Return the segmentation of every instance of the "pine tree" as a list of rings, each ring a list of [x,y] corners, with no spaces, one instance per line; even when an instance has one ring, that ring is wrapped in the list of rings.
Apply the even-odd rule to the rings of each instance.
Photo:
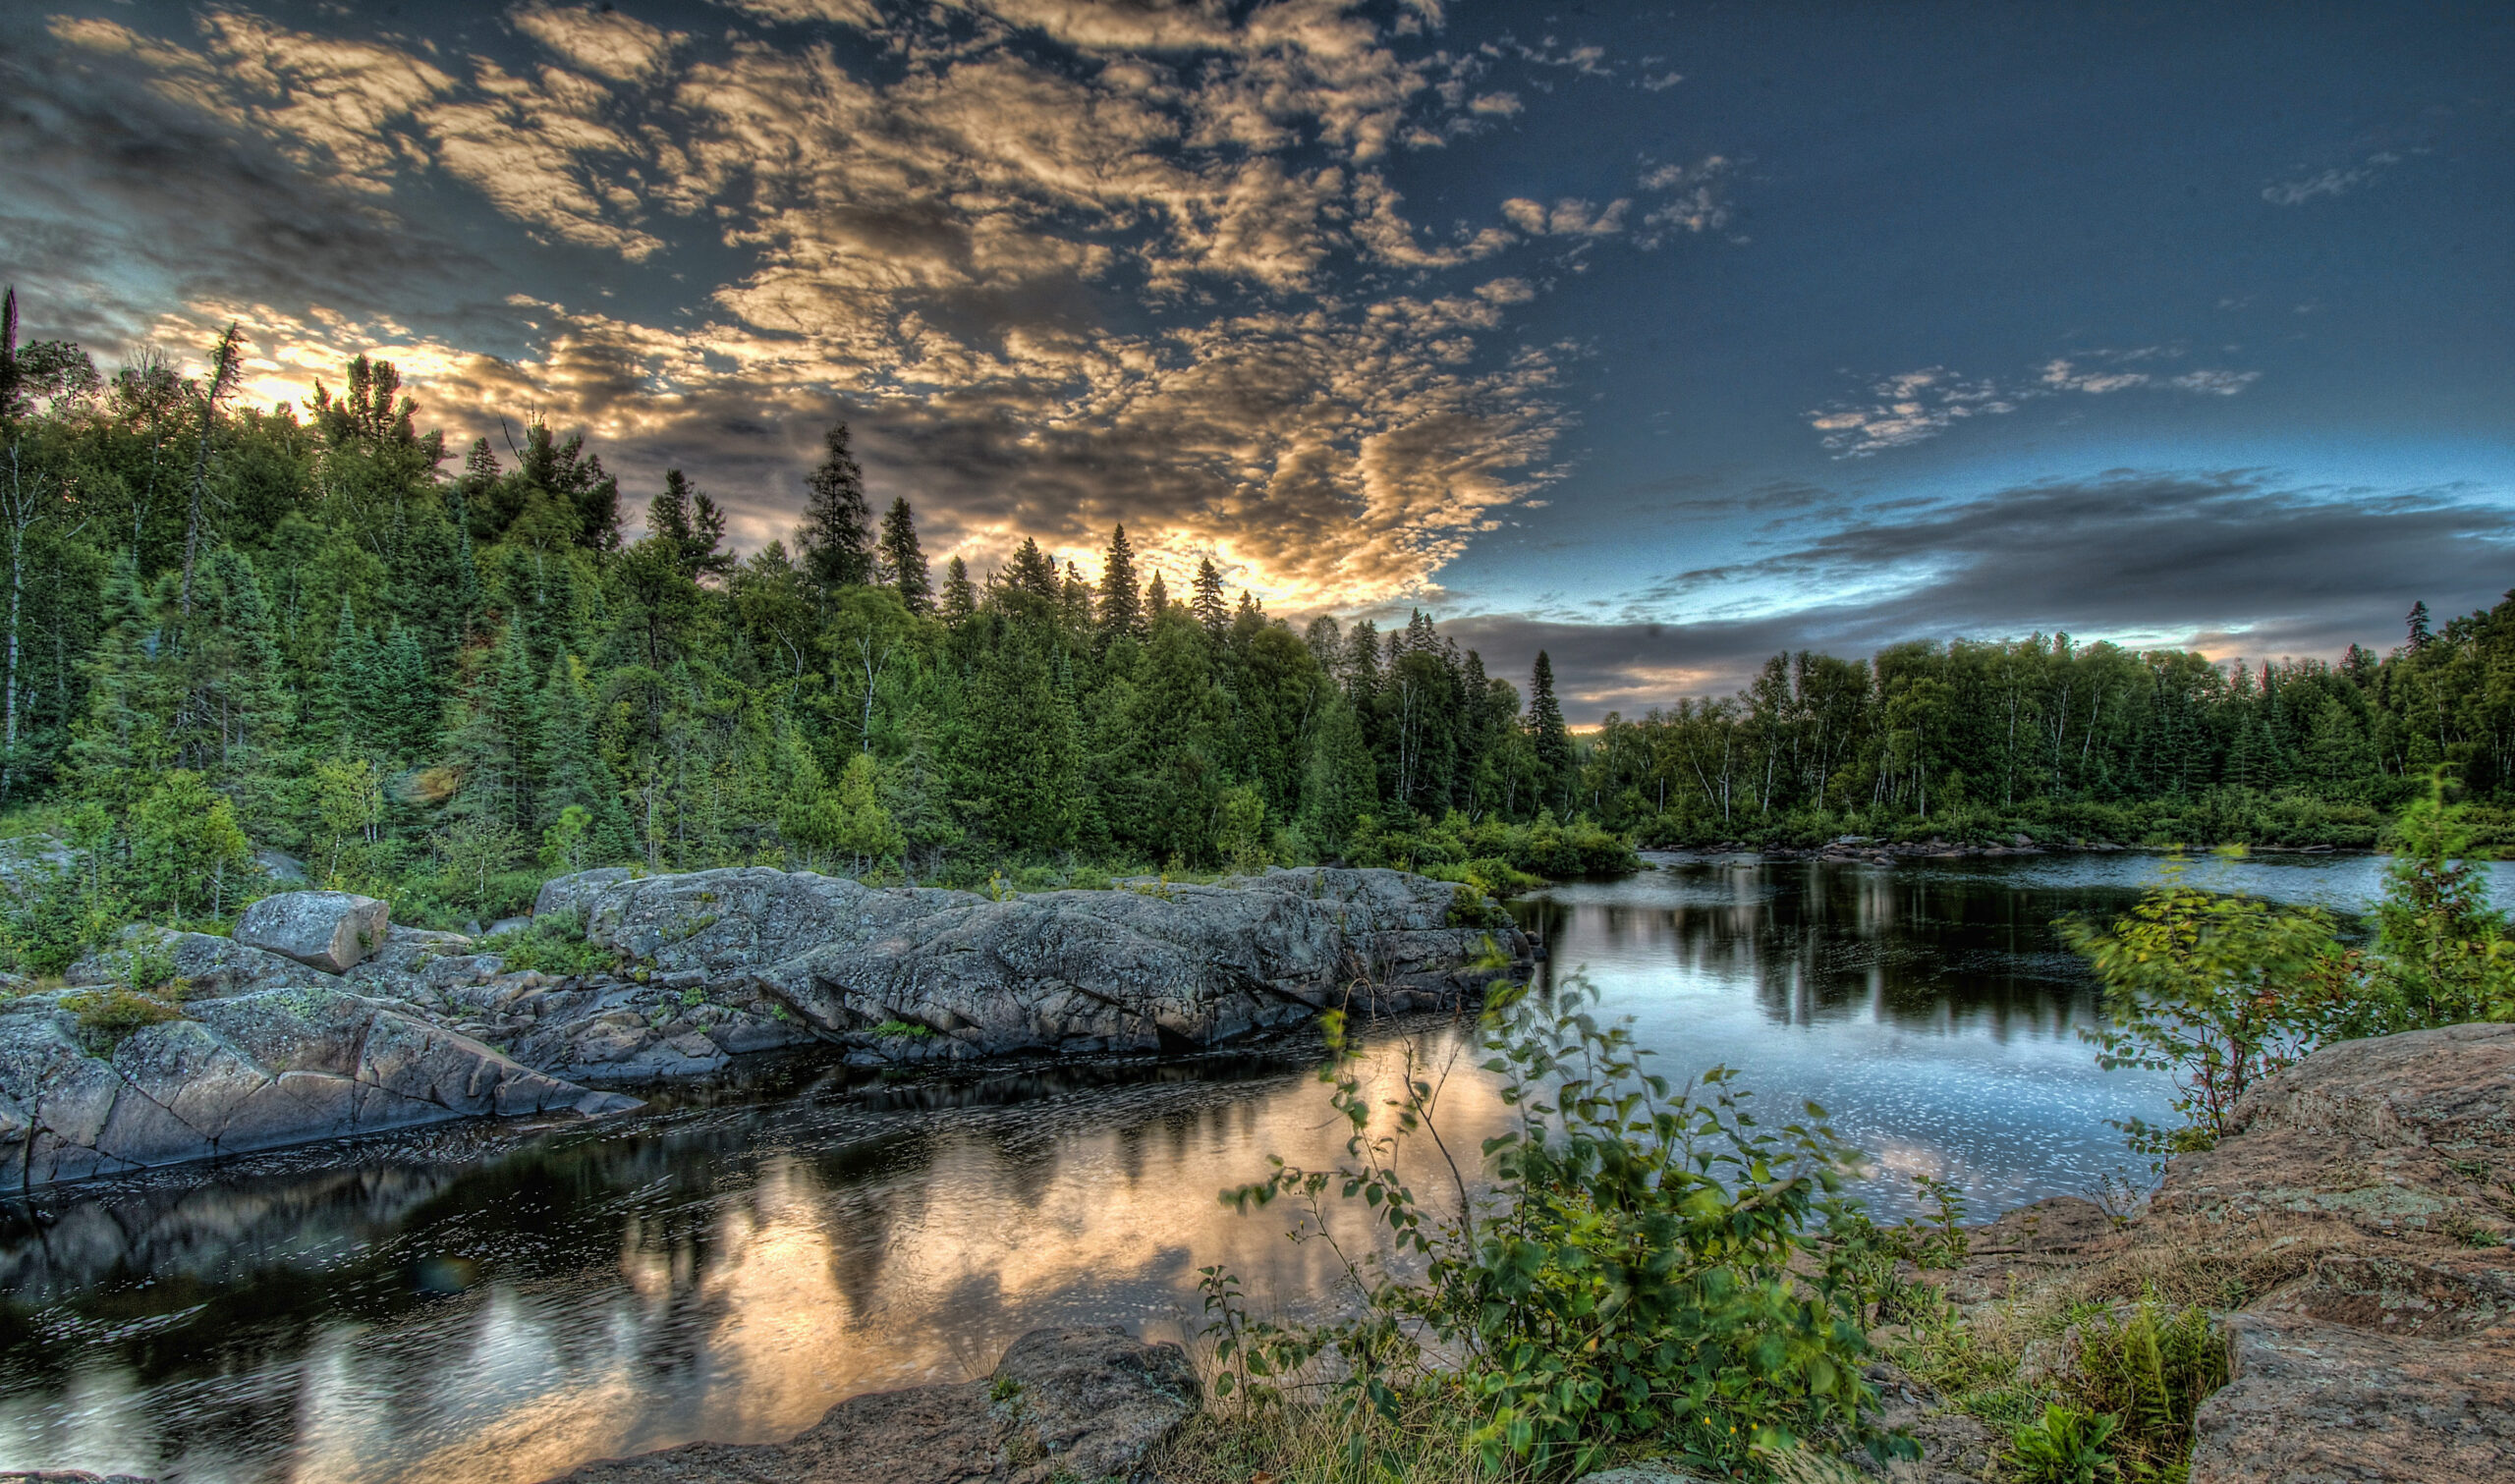
[[[1145,620],[1147,628],[1170,608],[1170,601],[1162,574],[1156,570],[1146,591]]]
[[[1115,526],[1104,559],[1103,573],[1097,593],[1097,616],[1099,632],[1104,642],[1119,636],[1141,636],[1144,629],[1144,599],[1140,588],[1131,546],[1122,524]]]
[[[2408,648],[2415,653],[2426,649],[2432,641],[2430,612],[2423,599],[2415,603],[2408,616]]]
[[[1548,654],[1541,649],[1533,668],[1528,719],[1537,770],[1538,800],[1560,812],[1568,812],[1569,793],[1573,783],[1573,745],[1555,694],[1553,672]]]
[[[1220,641],[1230,626],[1231,612],[1225,601],[1223,579],[1209,558],[1202,558],[1194,579],[1194,590],[1191,606],[1193,614],[1211,639]]]
[[[915,528],[911,506],[904,497],[895,499],[883,518],[879,542],[881,580],[898,592],[905,607],[912,613],[927,613],[934,605],[927,564]]]
[[[851,451],[848,425],[839,422],[826,430],[824,458],[808,478],[808,504],[797,536],[797,549],[805,570],[825,607],[843,587],[870,584],[873,574],[872,535],[862,471]]]

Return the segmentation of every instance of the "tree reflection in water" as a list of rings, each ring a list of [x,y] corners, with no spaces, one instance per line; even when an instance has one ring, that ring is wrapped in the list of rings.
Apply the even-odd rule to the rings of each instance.
[[[1163,1062],[1034,1063],[898,1082],[802,1058],[760,1065],[736,1085],[661,1093],[647,1112],[585,1128],[471,1126],[370,1140],[344,1169],[337,1151],[300,1151],[41,1193],[0,1213],[0,1467],[78,1467],[218,1481],[539,1480],[587,1459],[689,1440],[780,1438],[857,1391],[982,1373],[1013,1337],[1044,1323],[1119,1322],[1174,1338],[1195,1321],[1195,1267],[1220,1261],[1245,1275],[1258,1307],[1298,1311],[1332,1292],[1326,1247],[1283,1241],[1279,1217],[1235,1217],[1214,1193],[1263,1176],[1267,1154],[1323,1163],[1342,1140],[1310,1071],[1317,1043],[1297,1038]],[[2122,1157],[2105,1120],[2157,1108],[2146,1078],[2098,1072],[2073,1032],[2096,1013],[2092,986],[2047,928],[2063,910],[2108,907],[2136,885],[2040,880],[2017,873],[1706,865],[1556,891],[1519,907],[1549,942],[1551,972],[1583,965],[1676,1076],[1720,1060],[1741,1068],[1768,1118],[1815,1096],[1878,1162],[1869,1188],[1892,1210],[1916,1171],[1961,1179],[1983,1208],[2089,1186]],[[1444,1098],[1444,1124],[1470,1148],[1504,1116],[1481,1072],[1464,1071]],[[1447,1055],[1468,1049],[1462,1025],[1440,1017],[1379,1028]]]

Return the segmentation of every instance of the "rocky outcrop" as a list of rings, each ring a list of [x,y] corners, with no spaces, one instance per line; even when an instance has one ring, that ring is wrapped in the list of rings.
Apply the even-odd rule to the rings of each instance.
[[[2223,1317],[2232,1379],[2198,1408],[2190,1484],[2420,1484],[2439,1480],[2515,1480],[2515,1025],[2470,1024],[2331,1045],[2248,1091],[2215,1148],[2175,1157],[2143,1216],[2123,1224],[2088,1202],[2058,1198],[2011,1213],[1970,1234],[1971,1258],[1944,1286],[1969,1308],[2011,1300],[2068,1309],[2091,1298],[2127,1301],[2162,1282],[2205,1303],[2242,1297]],[[1992,1478],[2006,1439],[1958,1414],[1922,1407],[1924,1458],[1887,1469],[1888,1478],[1946,1484]],[[2077,1350],[2066,1335],[2025,1346],[2018,1380],[2029,1387],[2066,1376]]]
[[[377,899],[336,891],[297,891],[273,894],[249,905],[240,917],[233,935],[237,943],[277,955],[326,973],[343,974],[383,946],[389,924],[387,904]]]
[[[785,1443],[762,1445],[693,1444],[634,1457],[590,1463],[553,1484],[699,1484],[722,1480],[777,1480],[784,1484],[973,1484],[978,1480],[1045,1484],[1054,1478],[1134,1480],[1149,1452],[1194,1413],[1200,1403],[1200,1388],[1188,1359],[1175,1344],[1146,1345],[1113,1327],[1033,1331],[1009,1347],[989,1381],[921,1387],[860,1397],[836,1404],[816,1425]]]
[[[2310,1269],[2231,1317],[2232,1381],[2201,1408],[2192,1484],[2267,1484],[2274,1480],[2515,1479],[2515,1025],[2470,1024],[2336,1044],[2250,1090],[2233,1114],[2234,1134],[2209,1151],[2176,1159],[2151,1208],[2155,1218],[2278,1226],[2326,1233]]]
[[[1285,869],[1205,886],[1133,882],[1111,891],[1062,891],[1000,899],[933,889],[873,889],[846,880],[755,868],[610,881],[588,891],[564,877],[544,897],[584,911],[587,939],[648,970],[709,993],[745,987],[869,1060],[947,1060],[1031,1051],[1146,1051],[1205,1045],[1343,1006],[1374,1014],[1455,1005],[1527,958],[1528,943],[1515,929],[1455,926],[1457,888],[1391,870]],[[1495,947],[1504,962],[1482,962]]]
[[[337,976],[319,973],[290,959],[220,936],[192,932],[171,932],[143,923],[126,928],[116,946],[84,954],[65,970],[65,982],[74,987],[131,982],[134,971],[133,950],[165,956],[184,996],[214,997],[266,988],[315,986],[343,987]]]
[[[259,1149],[477,1116],[563,1113],[589,1117],[637,1106],[634,1100],[547,1076],[423,1017],[413,1008],[329,987],[268,989],[188,1003],[179,1017],[115,1032],[82,1020],[78,991],[27,996],[0,1007],[0,1167],[8,1184],[22,1187]]]

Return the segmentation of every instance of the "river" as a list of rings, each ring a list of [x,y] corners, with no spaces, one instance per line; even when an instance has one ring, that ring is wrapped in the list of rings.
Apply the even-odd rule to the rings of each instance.
[[[1243,1274],[1257,1308],[1298,1314],[1328,1300],[1336,1274],[1327,1244],[1286,1242],[1282,1214],[1235,1215],[1215,1192],[1264,1176],[1268,1154],[1325,1164],[1342,1141],[1314,1078],[1318,1042],[1300,1035],[1195,1057],[1005,1067],[973,1076],[894,1080],[789,1058],[706,1092],[660,1093],[647,1111],[597,1126],[533,1129],[476,1124],[366,1141],[355,1153],[297,1151],[65,1187],[0,1206],[0,1468],[73,1467],[200,1484],[540,1480],[588,1459],[689,1441],[780,1439],[859,1391],[982,1375],[1013,1337],[1043,1323],[1124,1322],[1159,1339],[1194,1332],[1197,1267],[1220,1261]],[[2154,856],[2075,854],[1856,865],[1688,860],[1618,881],[1560,886],[1513,905],[1549,948],[1548,974],[1584,971],[1674,1077],[1729,1064],[1770,1118],[1813,1098],[1870,1158],[1860,1191],[1887,1217],[1908,1212],[1916,1173],[1952,1181],[1984,1214],[2053,1193],[2086,1194],[2132,1162],[2107,1121],[2165,1111],[2160,1076],[2099,1071],[2077,1033],[2096,1020],[2095,986],[2050,928],[2063,913],[2117,909],[2156,871]],[[1374,1028],[1372,1072],[1391,1077],[1402,1046],[1450,1071],[1440,1116],[1468,1146],[1504,1116],[1458,1021],[1437,1016]],[[2348,909],[2375,894],[2380,861],[2291,857],[2195,869],[2204,881]]]

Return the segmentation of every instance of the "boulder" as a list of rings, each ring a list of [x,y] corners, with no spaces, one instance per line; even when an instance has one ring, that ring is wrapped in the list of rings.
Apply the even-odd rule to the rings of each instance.
[[[20,1187],[468,1117],[561,1113],[592,1117],[637,1107],[637,1101],[548,1076],[423,1018],[410,1007],[328,988],[298,987],[190,1002],[180,1017],[139,1028],[109,1047],[93,1046],[77,1020],[70,992],[28,996],[0,1008],[0,1163]]]
[[[237,943],[274,953],[326,973],[343,974],[384,945],[388,926],[388,905],[379,900],[343,892],[306,891],[276,894],[252,904],[241,916],[234,934]]]
[[[564,1484],[703,1484],[721,1480],[777,1480],[784,1484],[975,1484],[975,1480],[1046,1484],[1053,1479],[1131,1480],[1141,1476],[1146,1456],[1199,1408],[1201,1392],[1189,1360],[1175,1344],[1146,1345],[1113,1327],[1033,1331],[1010,1347],[989,1381],[928,1386],[858,1397],[838,1403],[812,1428],[784,1443],[759,1445],[701,1443],[587,1465],[564,1477]]]

